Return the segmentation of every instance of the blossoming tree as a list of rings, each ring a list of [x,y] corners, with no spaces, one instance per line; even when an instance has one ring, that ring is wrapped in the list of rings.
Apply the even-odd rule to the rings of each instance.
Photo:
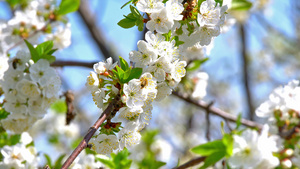
[[[126,15],[117,24],[122,28],[128,29],[134,27],[143,32],[143,39],[137,42],[137,49],[130,52],[127,60],[121,56],[117,58],[108,48],[106,42],[97,30],[91,14],[87,13],[87,1],[73,0],[5,0],[12,12],[12,16],[9,20],[0,22],[0,97],[0,113],[1,133],[0,137],[1,159],[0,168],[87,168],[171,168],[187,168],[193,166],[208,168],[214,166],[218,168],[300,168],[299,120],[300,114],[300,92],[299,81],[293,79],[284,86],[278,87],[271,93],[268,100],[264,102],[254,111],[251,101],[251,93],[249,89],[246,49],[242,50],[245,61],[244,77],[249,107],[249,120],[230,114],[203,101],[209,81],[207,73],[199,71],[201,65],[205,65],[211,50],[214,46],[214,39],[228,31],[237,20],[241,25],[243,20],[235,14],[243,15],[251,9],[252,3],[245,0],[131,0],[119,7],[129,9],[130,13]],[[167,140],[159,138],[157,129],[152,131],[145,128],[152,123],[152,112],[155,108],[155,104],[160,103],[167,99],[171,94],[205,111],[206,131],[206,142],[201,144],[196,141],[190,152],[200,157],[188,159],[186,163],[179,162],[176,167],[166,163],[165,158],[171,154],[171,147]],[[91,103],[95,104],[100,112],[93,125],[89,124],[83,138],[74,139],[79,133],[80,126],[74,121],[76,105],[72,91],[61,92],[63,80],[59,74],[59,67],[80,66],[89,68],[90,73],[86,75],[85,88],[92,96]],[[88,27],[106,60],[94,63],[71,61],[63,61],[55,57],[58,52],[71,45],[71,29],[67,14],[77,11],[78,7],[82,18]],[[33,139],[41,133],[46,134],[49,142],[63,152],[54,162],[52,152],[37,152]],[[227,126],[220,122],[219,138],[211,140],[210,130],[210,113],[224,118]],[[161,111],[158,119],[163,119],[163,126],[173,122]],[[246,44],[244,27],[240,26],[243,48]],[[255,122],[254,113],[260,118],[266,118],[265,124]],[[185,142],[193,141],[193,136],[182,137]],[[170,128],[170,133],[180,131]],[[191,116],[190,121],[197,117]],[[231,128],[234,122],[235,128]]]

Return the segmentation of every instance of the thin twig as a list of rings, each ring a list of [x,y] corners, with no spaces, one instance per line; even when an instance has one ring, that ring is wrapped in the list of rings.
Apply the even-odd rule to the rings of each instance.
[[[243,80],[244,90],[245,90],[248,108],[248,118],[253,121],[254,119],[255,114],[254,113],[254,108],[252,100],[252,95],[250,87],[250,83],[249,66],[249,60],[246,49],[247,42],[246,39],[245,25],[244,24],[240,24],[240,28],[241,44],[241,52],[243,72]]]
[[[205,157],[200,157],[193,159],[177,167],[173,168],[174,169],[183,169],[197,165],[202,162],[207,158]]]
[[[210,112],[210,107],[214,104],[213,100],[211,103],[209,103],[206,109],[206,135],[207,141],[210,141],[211,140],[210,135],[210,120],[209,116]]]
[[[93,65],[97,62],[88,62],[72,61],[58,61],[60,60],[53,62],[51,65],[51,66],[56,67],[71,66],[78,66],[82,67],[93,68]]]
[[[219,116],[232,122],[236,122],[237,121],[237,117],[233,115],[223,111],[222,110],[215,107],[210,107],[209,109],[210,113],[214,114],[215,115]],[[191,99],[187,97],[182,96],[182,95],[177,92],[173,92],[173,95],[178,97],[179,98],[196,106],[205,110],[207,109],[208,104],[203,101],[196,101]],[[241,124],[246,125],[244,126],[255,128],[262,129],[262,125],[253,121],[252,121],[245,119],[241,119]]]
[[[86,0],[82,0],[81,3],[80,7],[78,10],[79,13],[88,29],[91,34],[92,37],[95,41],[98,47],[101,51],[103,55],[106,59],[110,57],[114,58],[113,59],[113,60],[117,60],[118,58],[111,48],[108,46],[112,44],[110,44],[107,39],[105,39],[104,35],[100,28],[96,24],[98,23],[95,19],[88,5]]]
[[[61,169],[67,169],[72,163],[75,159],[80,153],[81,151],[87,147],[88,147],[88,143],[89,141],[100,126],[112,112],[113,110],[114,112],[115,105],[119,100],[119,96],[117,96],[108,106],[104,111],[99,118],[90,129],[89,129],[87,133],[83,139],[80,143],[68,158],[63,165]]]

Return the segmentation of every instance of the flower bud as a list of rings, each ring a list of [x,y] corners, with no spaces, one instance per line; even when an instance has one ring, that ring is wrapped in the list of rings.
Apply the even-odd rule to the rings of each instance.
[[[284,159],[281,163],[284,169],[285,168],[291,168],[292,166],[292,162],[288,159]]]
[[[291,149],[287,149],[284,151],[284,155],[287,157],[289,157],[293,155],[294,151]]]
[[[125,104],[126,104],[127,99],[126,95],[124,95],[121,97],[121,101]]]

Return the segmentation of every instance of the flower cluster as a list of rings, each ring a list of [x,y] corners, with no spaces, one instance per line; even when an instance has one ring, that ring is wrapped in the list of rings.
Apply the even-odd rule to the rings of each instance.
[[[140,0],[134,4],[138,10],[147,14],[150,19],[144,19],[146,26],[149,30],[145,36],[145,40],[141,40],[137,42],[138,51],[133,51],[129,53],[129,58],[134,64],[134,68],[128,66],[127,62],[120,58],[120,67],[113,63],[111,57],[105,62],[100,62],[94,65],[94,71],[88,76],[86,86],[90,89],[94,101],[99,108],[104,109],[112,99],[119,95],[122,102],[119,106],[117,116],[118,120],[125,121],[125,125],[121,130],[116,127],[116,123],[111,122],[112,117],[109,118],[98,134],[89,142],[93,145],[92,149],[101,154],[109,154],[115,150],[123,149],[139,143],[141,136],[139,132],[142,129],[148,124],[151,117],[152,102],[161,100],[172,93],[186,73],[186,61],[203,58],[195,55],[201,53],[205,53],[205,45],[209,45],[212,39],[220,34],[220,26],[224,23],[226,6],[222,7],[216,4],[214,0],[207,0],[202,3],[199,10],[196,9],[196,5],[189,2],[184,3],[180,0],[169,0],[164,4],[162,0]],[[130,14],[126,17],[141,16],[133,6],[129,7],[133,13]],[[202,97],[205,93],[200,96],[195,93],[196,98]],[[197,86],[195,91],[200,91]],[[188,54],[194,52],[194,56]],[[204,77],[204,83],[208,77]],[[202,88],[204,84],[199,86]]]
[[[20,133],[27,130],[35,121],[44,117],[46,111],[49,107],[58,97],[59,89],[60,91],[61,82],[59,77],[54,69],[50,67],[48,60],[42,59],[39,60],[35,63],[32,62],[30,54],[24,51],[20,50],[15,57],[9,59],[9,68],[4,74],[3,78],[0,82],[3,90],[4,91],[5,101],[3,106],[5,110],[12,113],[7,118],[1,121],[2,125],[7,129],[12,131],[16,133]]]
[[[57,46],[55,46],[61,49],[69,46],[71,38],[70,28],[70,24],[65,24],[68,19],[64,16],[56,14],[57,6],[56,1],[50,0],[32,0],[30,1],[23,1],[22,7],[18,8],[14,12],[14,16],[9,21],[0,23],[0,53],[5,52],[18,45],[24,40],[22,39],[28,39],[32,43],[36,43],[40,40],[43,35],[45,35],[43,40],[53,40]]]
[[[272,134],[280,136],[283,146],[278,154],[280,161],[280,166],[289,168],[293,166],[300,167],[299,163],[296,161],[299,161],[299,148],[298,146],[300,141],[299,128],[300,120],[299,122],[300,114],[300,104],[299,106],[300,98],[300,92],[299,81],[295,80],[291,80],[287,85],[278,87],[269,95],[269,99],[263,103],[257,108],[256,113],[257,116],[267,118],[267,121],[271,129]]]
[[[278,148],[276,144],[277,138],[274,136],[268,137],[268,125],[265,125],[263,129],[261,134],[259,135],[257,131],[252,130],[248,129],[243,132],[242,135],[234,135],[233,154],[228,160],[231,167],[236,168],[243,168],[247,169],[254,168],[258,169],[269,168],[267,169],[275,168],[279,163],[279,159],[274,156],[273,157],[273,153],[278,151]]]
[[[2,148],[1,149],[1,153],[3,157],[3,159],[0,163],[0,168],[10,168],[8,169],[14,168],[23,169],[34,168],[38,168],[39,157],[38,159],[37,154],[37,153],[34,147],[29,144],[32,142],[32,138],[30,137],[28,133],[24,132],[21,136],[21,138],[20,143],[10,146],[7,145]]]

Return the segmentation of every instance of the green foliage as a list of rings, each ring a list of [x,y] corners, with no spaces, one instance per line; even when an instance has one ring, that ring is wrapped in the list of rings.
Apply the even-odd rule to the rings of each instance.
[[[45,59],[49,61],[51,63],[55,61],[55,57],[52,54],[58,49],[52,49],[53,47],[53,41],[47,41],[40,44],[35,48],[34,48],[32,44],[31,44],[26,40],[24,40],[31,54],[31,58],[35,63],[40,59]]]
[[[219,3],[221,7],[223,4],[223,0],[216,0],[215,1],[218,5]]]
[[[241,11],[248,10],[252,7],[252,3],[246,0],[232,0],[232,4],[231,9],[233,10],[237,10]]]
[[[69,13],[71,13],[77,11],[80,5],[80,0],[62,0],[59,6],[59,8],[57,12],[57,14],[61,15],[65,15]]]
[[[51,168],[53,168],[51,158],[48,154],[45,153],[44,156],[46,160],[46,165],[47,165]]]
[[[20,142],[21,135],[20,134],[8,135],[7,131],[6,133],[5,130],[2,128],[1,127],[2,132],[1,130],[0,137],[0,148],[4,147],[6,145],[10,146],[15,145]]]
[[[167,164],[165,162],[157,161],[156,162],[155,155],[153,155],[150,153],[148,153],[138,164],[139,168],[148,169],[158,169],[163,166]]]
[[[114,76],[118,79],[118,81],[122,84],[126,83],[133,79],[137,79],[141,76],[142,72],[142,68],[133,68],[129,67],[129,65],[123,58],[119,57],[120,59],[120,66],[116,66],[115,70],[113,69]]]
[[[200,145],[195,147],[191,149],[192,152],[206,157],[204,164],[201,168],[201,169],[206,168],[214,164],[220,160],[225,157],[229,157],[232,155],[233,147],[233,139],[231,135],[229,134],[224,134],[222,140],[217,140]]]
[[[159,130],[148,130],[142,133],[142,140],[145,144],[147,151],[146,149],[144,157],[141,161],[137,162],[137,166],[138,164],[139,168],[148,169],[157,169],[166,164],[165,162],[157,161],[156,158],[156,152],[153,152],[151,149],[151,145],[155,142],[155,138],[156,136],[159,132]]]
[[[198,70],[200,66],[204,63],[209,60],[209,58],[205,58],[201,60],[195,60],[190,63],[187,67],[186,70],[189,71],[193,71]]]
[[[147,145],[152,145],[150,144],[154,143],[155,139],[155,137],[158,133],[159,135],[159,130],[149,130],[145,132],[144,132],[142,136],[142,138],[143,142]]]
[[[56,169],[61,168],[63,163],[62,164],[64,157],[67,155],[63,154],[60,156],[59,157],[56,161],[53,167],[54,168]]]
[[[17,6],[21,6],[21,8],[23,8],[27,6],[28,4],[28,0],[6,0],[7,4],[8,3],[11,8],[15,9]]]
[[[98,156],[96,156],[96,160],[99,161],[108,167],[108,168],[113,169],[129,169],[131,165],[132,161],[133,160],[128,159],[129,154],[130,155],[129,151],[125,148],[121,151],[117,153],[119,154],[111,153],[111,158],[109,159],[105,159]]]
[[[241,113],[240,113],[237,118],[236,123],[236,128],[234,129],[238,130],[241,125],[242,115]]]
[[[117,24],[123,28],[128,29],[126,28],[130,28],[134,26],[138,26],[138,30],[141,31],[143,31],[144,25],[144,19],[143,17],[139,12],[134,6],[130,5],[130,9],[131,13],[130,13],[126,16],[124,15],[125,18],[119,21]]]
[[[0,107],[0,121],[2,119],[6,119],[7,117],[10,113],[6,111],[3,107]]]
[[[58,100],[52,104],[50,108],[54,111],[58,113],[66,113],[67,111],[67,105],[65,99],[60,99]]]

